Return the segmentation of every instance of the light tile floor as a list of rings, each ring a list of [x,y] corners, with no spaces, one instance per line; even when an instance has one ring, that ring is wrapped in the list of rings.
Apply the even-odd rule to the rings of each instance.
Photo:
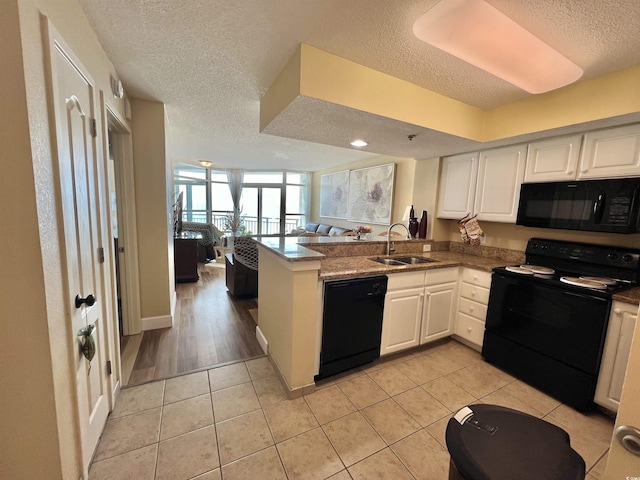
[[[453,412],[470,403],[490,403],[515,408],[560,426],[570,433],[572,446],[581,454],[587,464],[588,480],[602,480],[614,421],[601,413],[581,414],[483,361],[478,353],[454,341],[446,341],[414,352],[381,359],[363,368],[320,382],[315,392],[302,398],[288,400],[267,358],[261,358],[134,387],[122,390],[99,443],[90,472],[90,480],[114,479],[159,480],[313,479],[394,479],[443,480],[448,478],[449,459],[444,438],[446,425]]]

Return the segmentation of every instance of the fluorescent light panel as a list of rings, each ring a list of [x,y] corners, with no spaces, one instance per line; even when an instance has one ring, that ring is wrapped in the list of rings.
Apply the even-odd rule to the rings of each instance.
[[[537,94],[556,89],[574,82],[583,75],[582,69],[498,10],[482,0],[440,0],[414,23],[413,31],[417,38],[459,58],[508,82],[532,94]]]

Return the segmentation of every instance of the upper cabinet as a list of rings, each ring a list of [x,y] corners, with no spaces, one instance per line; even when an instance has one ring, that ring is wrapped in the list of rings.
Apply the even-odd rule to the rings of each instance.
[[[570,181],[575,179],[577,171],[581,145],[582,135],[573,135],[575,136],[555,138],[536,142],[529,145],[526,163],[526,168],[524,180],[525,183],[561,181]]]
[[[456,219],[460,219],[468,213],[472,212],[474,208],[478,163],[478,157],[477,153],[469,153],[448,157],[443,159],[441,176],[440,176],[438,209],[437,214],[438,218]]]
[[[587,179],[640,176],[640,124],[538,141],[527,145],[517,145],[443,158],[440,179],[437,218],[461,220],[466,214],[478,214],[478,220],[497,222],[515,223],[521,184],[525,183],[564,181]]]
[[[475,201],[475,211],[478,215],[478,220],[512,223],[516,221],[520,190],[524,176],[527,146],[523,144],[484,151],[480,153]]]
[[[578,177],[580,179],[620,177],[640,176],[640,125],[633,125],[623,127],[592,132],[585,134],[584,148],[582,152]]]

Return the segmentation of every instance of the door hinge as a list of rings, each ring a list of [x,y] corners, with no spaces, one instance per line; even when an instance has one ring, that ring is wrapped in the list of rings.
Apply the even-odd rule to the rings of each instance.
[[[96,136],[97,138],[97,128],[96,119],[92,118],[90,121],[90,128],[91,136],[95,138]]]
[[[106,371],[107,375],[111,375],[112,373],[112,365],[111,361],[107,361],[106,364]]]
[[[102,247],[98,247],[98,255],[99,263],[104,263],[105,261],[104,248]]]

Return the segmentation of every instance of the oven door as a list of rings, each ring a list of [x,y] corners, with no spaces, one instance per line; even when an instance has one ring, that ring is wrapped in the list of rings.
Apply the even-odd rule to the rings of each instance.
[[[610,300],[592,296],[587,293],[583,294],[566,291],[557,287],[549,287],[530,282],[523,278],[514,278],[493,273],[486,323],[486,331],[545,356],[592,375],[598,372],[610,306]]]

